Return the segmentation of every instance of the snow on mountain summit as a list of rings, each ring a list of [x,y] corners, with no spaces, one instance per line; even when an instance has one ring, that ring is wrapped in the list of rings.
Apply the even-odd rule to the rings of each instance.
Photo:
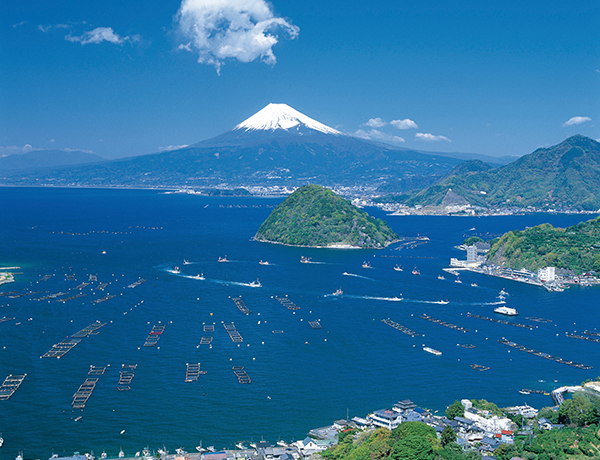
[[[282,129],[287,131],[293,128],[298,129],[303,126],[326,134],[343,135],[342,133],[315,120],[299,112],[286,104],[278,104],[270,103],[261,110],[233,128],[233,130],[245,130],[245,132],[259,130],[271,130]]]

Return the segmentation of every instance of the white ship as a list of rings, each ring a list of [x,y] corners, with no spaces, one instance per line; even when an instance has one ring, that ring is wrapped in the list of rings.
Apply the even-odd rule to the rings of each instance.
[[[433,354],[437,356],[442,355],[442,352],[429,347],[423,347],[423,350],[429,353]]]
[[[510,316],[514,316],[518,315],[518,313],[516,309],[507,307],[505,306],[501,306],[494,309],[494,312]]]

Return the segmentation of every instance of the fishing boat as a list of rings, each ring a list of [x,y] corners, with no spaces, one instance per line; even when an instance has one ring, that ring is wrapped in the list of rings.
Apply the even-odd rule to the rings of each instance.
[[[362,268],[372,268],[369,262],[365,261],[362,264]]]
[[[433,354],[437,356],[442,355],[442,352],[429,347],[423,347],[423,350],[429,353]]]
[[[198,446],[196,446],[196,450],[201,453],[208,451],[206,449],[202,447],[202,441],[201,439]]]
[[[4,440],[2,436],[1,435],[0,433],[0,448],[3,446]]]
[[[171,272],[171,273],[178,274],[182,273],[181,272],[179,267],[174,267],[173,271],[172,269]]]
[[[241,450],[245,450],[247,448],[240,442],[235,445],[236,447],[237,448]]]
[[[445,305],[449,303],[449,301],[447,300],[441,300],[436,302],[434,302],[438,304]]]
[[[185,259],[184,258],[183,263],[184,265],[188,265],[192,263],[187,260]]]
[[[258,277],[255,281],[251,281],[248,285],[251,287],[262,287],[262,284],[260,283]]]
[[[403,271],[403,268],[401,266],[397,265],[396,265],[392,268],[396,271]]]
[[[120,450],[118,454],[118,458],[124,458],[125,456],[125,454],[123,450],[122,449],[121,447]]]
[[[311,259],[310,257],[301,256],[300,262],[303,263],[310,263]]]
[[[460,283],[459,284],[463,282],[460,280],[461,279],[457,277],[454,282],[456,283]]]
[[[101,453],[101,458],[104,459],[108,458],[107,457],[107,453],[103,450],[102,455]]]
[[[227,256],[223,256],[225,257],[220,257],[218,258],[218,262],[228,262]]]
[[[440,280],[445,280],[445,277],[442,275],[438,275],[437,279],[438,278]]]
[[[285,441],[281,440],[279,440],[278,442],[277,440],[277,445],[279,445],[281,447],[288,447],[288,445]]]
[[[509,295],[508,292],[507,292],[503,289],[502,289],[499,294],[499,296],[505,296]]]
[[[477,283],[471,283],[471,287],[478,287]]]
[[[263,261],[262,258],[259,262],[260,265],[269,265],[269,262],[267,261]]]
[[[340,288],[336,290],[332,295],[337,296],[342,295],[343,293],[342,289]]]
[[[205,278],[202,272],[201,274],[194,276],[190,277],[193,279],[201,280],[205,280]]]
[[[413,270],[412,269],[412,274],[415,275],[419,275],[421,274],[417,267],[415,266]]]
[[[23,453],[21,452],[20,451],[15,460],[23,460]]]
[[[518,392],[521,394],[526,395],[530,395],[531,393],[531,391],[529,390],[523,389]]]
[[[494,309],[494,312],[510,316],[514,316],[518,315],[518,313],[516,309],[504,306],[501,306]]]

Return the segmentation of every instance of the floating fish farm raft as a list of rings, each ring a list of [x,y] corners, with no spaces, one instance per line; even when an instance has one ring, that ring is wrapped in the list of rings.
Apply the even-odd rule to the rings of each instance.
[[[482,316],[468,312],[467,317],[475,318],[487,321],[492,322],[498,323],[511,326],[523,328],[532,330],[533,328],[532,326],[519,323],[512,322],[505,320],[493,318]]]
[[[458,326],[430,316],[429,316],[425,314],[419,316],[421,318],[437,324],[456,330],[463,332],[467,332],[470,330],[469,329]]]
[[[381,320],[381,321],[386,324],[412,337],[418,336],[421,335],[412,330],[394,321],[389,318]]]
[[[0,400],[8,400],[16,391],[20,386],[25,378],[27,374],[17,375],[13,375],[11,374],[6,377],[4,381],[0,387]]]

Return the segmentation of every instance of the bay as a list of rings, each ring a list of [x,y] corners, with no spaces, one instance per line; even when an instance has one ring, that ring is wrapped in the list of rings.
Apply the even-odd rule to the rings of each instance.
[[[387,216],[378,209],[367,209],[372,215],[383,218],[404,238],[429,237],[409,247],[396,244],[382,251],[295,248],[252,241],[252,236],[281,198],[216,198],[138,190],[2,188],[0,192],[0,266],[21,266],[15,283],[0,286],[0,293],[33,290],[41,293],[17,298],[0,297],[0,317],[16,318],[0,324],[0,380],[10,374],[28,374],[22,385],[9,401],[0,401],[0,431],[5,440],[0,458],[12,459],[22,450],[26,458],[47,458],[53,453],[70,456],[75,451],[117,454],[121,446],[128,456],[148,445],[151,449],[183,447],[192,451],[201,439],[204,445],[232,448],[237,441],[301,439],[312,428],[330,424],[335,419],[364,415],[408,397],[420,406],[440,412],[457,398],[486,398],[502,406],[527,403],[539,408],[553,404],[550,396],[518,394],[523,387],[548,391],[560,385],[575,384],[600,374],[600,344],[565,337],[565,332],[598,330],[599,289],[574,287],[561,293],[549,293],[541,288],[471,273],[461,273],[462,284],[443,271],[451,257],[465,258],[465,253],[453,248],[470,235],[493,236],[545,222],[564,227],[594,216],[544,214],[498,217],[457,217]],[[519,316],[507,320],[532,325],[532,331],[467,317],[467,312],[503,319],[492,312],[502,288],[509,292],[505,305],[518,309]],[[40,358],[57,343],[97,320],[107,324],[59,359]],[[594,366],[592,370],[580,370],[513,350],[497,342],[503,337],[541,351]],[[88,376],[89,365],[107,366],[83,411],[71,409],[72,396]],[[117,391],[121,364],[138,364],[129,391]],[[156,347],[143,347],[145,339],[154,324],[166,325]],[[86,295],[66,302],[34,300],[58,291]],[[185,382],[186,363],[199,363],[206,373],[193,382]],[[421,334],[414,339],[380,322],[387,317]],[[423,313],[468,329],[466,333],[420,319]],[[240,385],[231,367],[243,365],[253,383]],[[204,325],[215,324],[212,345],[200,345]],[[223,325],[233,321],[244,342],[233,343]],[[252,314],[244,316],[231,299],[240,295]],[[300,308],[289,311],[274,298],[286,296]],[[443,351],[440,357],[422,351],[424,345]],[[535,323],[526,317],[546,317],[550,323]],[[135,288],[127,287],[141,277],[148,280]],[[491,368],[482,372],[470,368],[471,363]],[[300,264],[300,256],[312,257],[313,264]],[[93,274],[98,280],[76,291]],[[110,294],[116,296],[102,303],[91,302]],[[308,321],[319,321],[323,329],[313,329]],[[103,292],[97,289],[99,283],[109,283]],[[249,287],[258,278],[263,287]],[[370,262],[371,269],[361,268],[364,260]],[[457,344],[473,344],[476,348],[466,349]],[[341,287],[342,296],[330,295]],[[217,262],[226,255],[229,263]]]

